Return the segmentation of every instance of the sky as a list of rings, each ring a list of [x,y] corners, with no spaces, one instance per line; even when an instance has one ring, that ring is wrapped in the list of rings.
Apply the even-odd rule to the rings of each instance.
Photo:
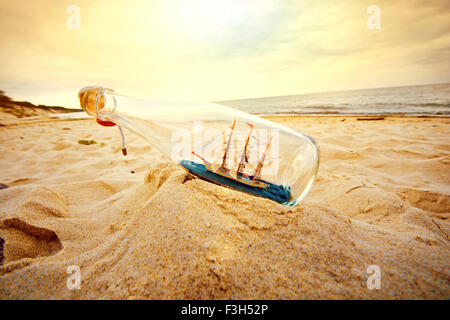
[[[111,88],[122,94],[142,98],[215,101],[355,89],[450,82],[450,0],[342,0],[338,1],[290,0],[156,0],[139,1],[67,0],[12,1],[0,0],[0,90],[17,100],[26,100],[40,104],[78,107],[77,93],[80,88],[90,85],[100,85]],[[367,10],[375,4],[377,11]]]

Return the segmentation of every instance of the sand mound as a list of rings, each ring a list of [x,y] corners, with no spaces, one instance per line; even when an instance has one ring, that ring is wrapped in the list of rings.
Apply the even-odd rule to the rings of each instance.
[[[378,140],[373,138],[380,129],[371,121],[359,121],[349,118],[342,124],[339,118],[321,118],[320,123],[312,120],[286,120],[280,117],[279,121],[318,137],[323,151],[318,179],[310,195],[297,207],[286,207],[266,199],[254,197],[201,180],[172,163],[137,137],[129,136],[129,157],[119,156],[119,137],[116,130],[101,129],[86,121],[71,123],[71,130],[62,130],[68,123],[40,124],[25,128],[4,128],[5,136],[12,137],[20,131],[42,143],[23,152],[22,158],[15,158],[14,168],[2,171],[1,181],[11,186],[0,191],[1,237],[4,241],[4,262],[0,269],[0,298],[30,298],[215,299],[385,298],[449,298],[450,292],[448,285],[450,253],[448,211],[448,163],[442,161],[442,150],[450,150],[445,131],[428,124],[429,119],[383,120],[384,129]],[[66,285],[68,277],[67,268],[73,264],[81,267],[81,290],[69,290]],[[380,290],[369,290],[366,283],[370,264],[380,266],[382,277]],[[396,152],[383,151],[393,148],[402,140],[401,153],[413,142],[416,152],[406,152],[399,160]],[[79,145],[75,141],[94,138],[105,145]],[[55,150],[55,144],[45,142],[57,134],[55,142],[67,144],[63,149]],[[401,126],[408,126],[417,121],[416,131],[401,131]],[[432,123],[445,127],[449,121],[445,119],[434,119]],[[35,155],[52,155],[52,161]],[[13,141],[5,140],[4,149]],[[32,167],[29,156],[35,158]]]
[[[17,118],[21,118],[26,117],[43,115],[55,113],[62,113],[82,111],[78,109],[70,109],[62,107],[56,106],[35,105],[29,102],[23,101],[14,101],[9,97],[5,95],[3,91],[0,90],[0,119]]]
[[[434,192],[426,190],[414,189],[405,189],[401,192],[407,196],[407,201],[413,206],[421,209],[425,211],[436,213],[449,213],[450,203],[450,198],[447,194],[443,194],[438,192]],[[449,218],[450,216],[446,217]]]
[[[6,263],[24,258],[33,258],[47,256],[54,254],[62,249],[62,244],[58,237],[54,231],[29,224],[18,218],[12,218],[8,219],[0,220],[0,225],[1,233],[5,243],[3,249],[4,263]]]

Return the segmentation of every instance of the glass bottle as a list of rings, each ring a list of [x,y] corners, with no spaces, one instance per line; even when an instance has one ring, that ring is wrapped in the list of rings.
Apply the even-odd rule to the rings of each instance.
[[[317,174],[319,163],[319,148],[314,139],[309,136],[268,120],[222,105],[205,102],[174,102],[137,99],[117,94],[113,90],[101,87],[84,87],[78,94],[81,106],[89,115],[95,117],[98,123],[105,126],[118,126],[122,135],[122,151],[126,155],[125,137],[122,126],[141,136],[150,144],[192,173],[206,180],[250,194],[267,198],[286,205],[295,205],[303,199],[311,188]]]

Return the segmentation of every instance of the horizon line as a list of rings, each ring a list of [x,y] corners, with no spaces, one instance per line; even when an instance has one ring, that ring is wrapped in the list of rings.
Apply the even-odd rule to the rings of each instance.
[[[357,89],[334,90],[328,91],[320,91],[304,93],[296,94],[277,95],[273,96],[254,97],[246,98],[235,99],[219,100],[215,100],[210,102],[216,103],[231,102],[235,101],[252,100],[262,99],[275,98],[295,96],[299,96],[315,94],[322,94],[331,93],[344,92],[355,91],[372,90],[383,89],[396,88],[400,88],[411,87],[422,86],[443,85],[450,84],[450,82],[444,82],[442,83],[427,83],[423,84],[405,85],[398,85],[382,87],[361,88]]]

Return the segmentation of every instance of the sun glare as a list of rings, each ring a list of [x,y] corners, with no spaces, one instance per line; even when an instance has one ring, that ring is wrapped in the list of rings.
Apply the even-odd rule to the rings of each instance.
[[[171,27],[175,29],[192,37],[199,37],[199,38],[230,33],[247,23],[251,16],[251,1],[233,0],[224,1],[214,0],[199,0],[183,1],[179,0],[170,2],[170,7],[167,13],[170,15]]]

